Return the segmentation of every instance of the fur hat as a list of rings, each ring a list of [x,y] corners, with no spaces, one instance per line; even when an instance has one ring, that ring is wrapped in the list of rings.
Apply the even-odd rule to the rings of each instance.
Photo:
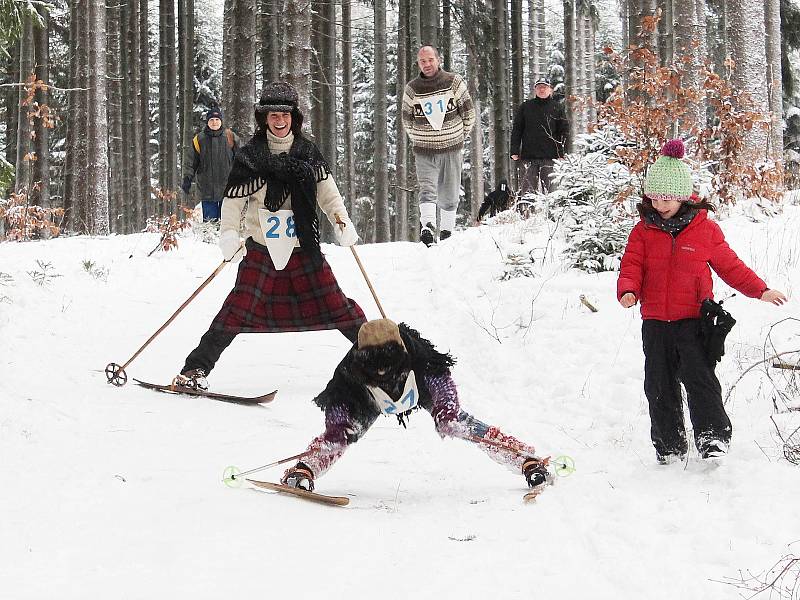
[[[262,130],[267,131],[267,113],[272,112],[290,112],[292,117],[291,130],[295,136],[300,136],[304,120],[303,115],[299,108],[299,99],[297,91],[291,84],[281,81],[264,84],[259,101],[254,106],[254,115],[257,126]]]
[[[298,93],[292,85],[286,82],[280,81],[267,83],[263,86],[259,101],[255,106],[256,111],[261,113],[276,112],[288,112],[290,113],[298,108]]]
[[[398,326],[395,322],[389,319],[378,319],[364,323],[360,328],[358,334],[358,349],[363,350],[372,347],[377,347],[393,343],[399,344],[405,351],[405,346],[401,337]]]
[[[644,194],[652,200],[676,200],[682,202],[688,201],[692,195],[693,185],[691,173],[686,163],[681,160],[685,153],[685,148],[681,139],[674,139],[669,141],[663,146],[660,157],[649,167],[644,184]]]

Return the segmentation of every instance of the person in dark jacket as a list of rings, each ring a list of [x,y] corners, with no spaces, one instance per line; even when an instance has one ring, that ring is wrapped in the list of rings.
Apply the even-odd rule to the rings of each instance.
[[[414,409],[422,408],[430,414],[440,437],[459,438],[475,444],[496,462],[523,476],[531,488],[540,488],[554,479],[547,468],[548,460],[536,457],[533,447],[482,422],[461,408],[456,387],[450,372],[455,360],[450,355],[437,351],[432,343],[406,324],[398,325],[389,319],[367,321],[359,329],[356,343],[337,367],[331,380],[314,401],[325,413],[325,431],[311,441],[300,462],[286,471],[281,481],[287,485],[313,491],[315,480],[322,476],[343,454],[347,447],[360,439],[381,414],[393,416],[405,427],[405,420]]]
[[[552,96],[552,87],[547,79],[541,78],[536,81],[534,88],[535,97],[527,100],[516,109],[513,124],[511,138],[511,158],[515,161],[521,161],[523,174],[520,189],[521,195],[542,190],[545,194],[553,189],[550,177],[553,170],[554,159],[562,158],[565,154],[569,130],[569,126],[563,104]]]
[[[644,390],[649,404],[652,443],[659,463],[668,464],[685,458],[687,447],[680,383],[686,388],[689,413],[694,431],[694,443],[702,458],[715,458],[726,454],[731,440],[732,427],[723,405],[720,383],[715,374],[716,359],[707,355],[701,328],[701,306],[704,300],[713,298],[711,267],[730,286],[747,296],[777,305],[783,304],[787,299],[783,293],[772,289],[738,258],[726,242],[722,230],[707,214],[714,206],[693,196],[691,174],[686,164],[680,160],[685,155],[682,140],[670,140],[662,150],[662,154],[648,170],[644,187],[644,199],[639,206],[641,219],[632,230],[622,259],[617,285],[617,298],[625,309],[641,302],[643,348],[645,356]]]
[[[223,112],[217,107],[213,107],[206,112],[206,126],[192,139],[192,145],[187,151],[185,162],[185,174],[181,187],[185,194],[189,194],[192,182],[195,178],[202,203],[203,221],[221,220],[221,205],[228,176],[232,167],[234,154],[240,144],[238,138],[231,129],[223,127]]]
[[[479,209],[477,220],[480,221],[487,213],[491,218],[498,213],[508,209],[508,206],[510,197],[507,180],[503,179],[495,190],[491,192],[487,195]]]

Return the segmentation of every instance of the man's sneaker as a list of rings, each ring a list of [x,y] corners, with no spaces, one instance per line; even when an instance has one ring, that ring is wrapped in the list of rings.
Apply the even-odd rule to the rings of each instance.
[[[429,248],[434,242],[434,234],[435,226],[429,222],[421,228],[420,236],[420,240]]]
[[[531,458],[526,460],[522,467],[522,471],[530,488],[532,489],[552,483],[552,475],[547,469],[544,461],[536,458]]]
[[[173,387],[194,390],[207,391],[209,387],[206,377],[206,372],[202,369],[195,369],[181,373],[174,378],[172,383]]]
[[[714,439],[709,439],[703,443],[700,452],[702,458],[705,459],[722,457],[728,453],[728,444],[722,440]]]
[[[685,461],[686,455],[687,454],[683,453],[661,454],[657,453],[657,462],[662,465],[667,465]]]
[[[439,240],[442,241],[450,237],[451,236],[451,232],[447,230],[442,230],[440,233]]]
[[[290,487],[299,488],[308,491],[314,491],[314,477],[312,471],[302,463],[298,463],[297,465],[287,470],[284,474],[281,480],[281,483]]]

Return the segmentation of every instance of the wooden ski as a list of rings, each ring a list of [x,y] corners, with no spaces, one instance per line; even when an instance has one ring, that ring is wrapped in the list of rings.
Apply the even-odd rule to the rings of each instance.
[[[253,397],[246,397],[224,394],[201,390],[195,390],[183,388],[177,388],[170,385],[156,384],[140,380],[134,378],[133,381],[139,385],[146,388],[165,393],[187,395],[202,397],[236,404],[251,405],[261,404],[271,402],[275,397],[277,390],[261,396]]]
[[[257,487],[271,490],[291,495],[315,502],[331,505],[345,506],[349,504],[349,498],[340,496],[331,496],[308,491],[300,488],[296,488],[270,482],[247,479],[245,480]]]

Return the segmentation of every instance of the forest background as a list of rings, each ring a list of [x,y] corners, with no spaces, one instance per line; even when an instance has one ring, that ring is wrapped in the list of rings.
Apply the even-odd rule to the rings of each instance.
[[[622,162],[634,175],[641,174],[658,143],[676,134],[686,139],[698,165],[713,174],[744,165],[752,171],[737,184],[771,200],[792,184],[800,138],[800,95],[795,86],[800,29],[800,12],[792,0],[563,0],[377,0],[373,1],[222,0],[197,6],[193,0],[144,0],[110,4],[97,0],[0,0],[0,215],[0,238],[25,239],[69,233],[127,233],[179,224],[198,199],[183,197],[179,190],[183,156],[208,107],[220,103],[226,114],[225,124],[247,139],[253,128],[252,105],[263,82],[283,78],[299,89],[307,129],[334,168],[334,174],[364,241],[417,240],[414,164],[398,115],[403,86],[416,74],[415,51],[424,43],[439,47],[445,68],[465,75],[480,116],[466,146],[461,224],[472,222],[485,193],[502,178],[516,180],[508,142],[514,108],[530,94],[533,80],[545,74],[569,107],[572,150],[586,152],[581,135],[591,131],[617,134],[607,160]],[[635,185],[621,188],[618,199],[636,194]],[[726,120],[723,110],[738,111],[738,120]],[[625,156],[624,148],[635,148],[638,157]],[[643,108],[636,117],[630,107],[638,102]]]

